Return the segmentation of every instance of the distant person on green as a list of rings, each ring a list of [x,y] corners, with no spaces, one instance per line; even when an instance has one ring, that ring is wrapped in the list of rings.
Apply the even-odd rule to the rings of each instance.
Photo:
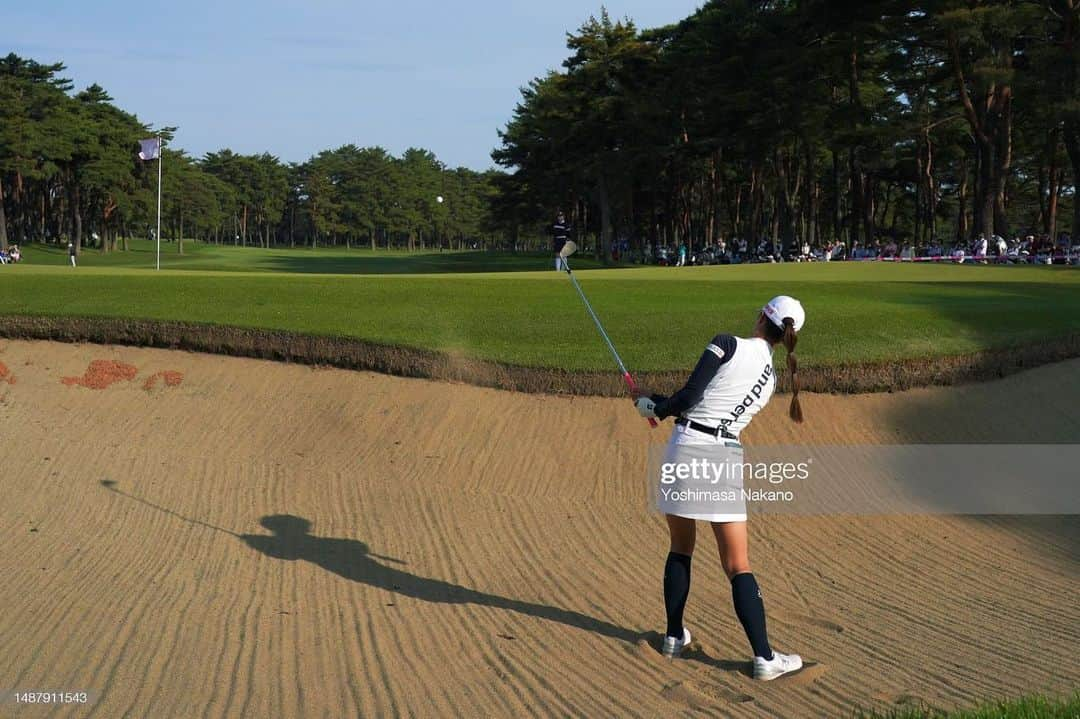
[[[551,229],[553,239],[552,244],[555,257],[555,269],[558,271],[563,269],[562,260],[560,253],[566,243],[570,238],[571,228],[565,217],[564,213],[559,211]]]
[[[70,261],[71,267],[76,267],[76,251],[75,247],[73,243],[69,242],[68,245],[68,250]]]

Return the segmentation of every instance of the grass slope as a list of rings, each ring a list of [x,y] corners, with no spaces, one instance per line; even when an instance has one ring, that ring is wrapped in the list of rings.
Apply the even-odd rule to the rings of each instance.
[[[580,371],[609,369],[612,361],[565,276],[552,271],[521,272],[523,267],[547,266],[547,256],[452,253],[421,255],[305,250],[309,262],[372,271],[393,267],[384,274],[328,275],[258,271],[287,251],[192,246],[189,262],[204,261],[232,272],[189,269],[154,272],[124,266],[136,253],[99,256],[87,252],[80,268],[35,264],[43,258],[64,259],[56,251],[30,250],[27,263],[0,269],[0,303],[6,315],[127,318],[192,322],[348,337],[519,365]],[[692,366],[706,342],[717,332],[748,333],[762,302],[781,292],[801,298],[810,316],[800,339],[800,360],[810,367],[949,356],[1038,342],[1080,333],[1080,273],[1067,268],[1029,267],[909,266],[861,263],[579,271],[578,278],[630,368],[639,371],[681,370]],[[484,272],[448,274],[453,266],[480,269]]]

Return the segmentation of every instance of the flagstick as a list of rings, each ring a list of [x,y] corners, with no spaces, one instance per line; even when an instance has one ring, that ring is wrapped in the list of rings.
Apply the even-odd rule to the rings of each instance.
[[[156,242],[156,270],[160,271],[160,239],[161,217],[161,192],[163,151],[160,134],[158,140],[158,159],[159,163],[158,170],[157,205],[157,219]]]

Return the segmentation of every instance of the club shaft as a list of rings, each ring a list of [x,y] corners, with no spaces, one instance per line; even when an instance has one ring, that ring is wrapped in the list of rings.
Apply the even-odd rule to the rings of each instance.
[[[637,385],[621,359],[615,347],[603,327],[599,319],[564,258],[563,259],[563,266],[577,292],[616,362],[631,393],[637,393]],[[649,425],[654,428],[658,426],[657,420],[648,417]]]
[[[603,327],[599,319],[573,274],[567,266],[567,273],[584,304],[586,309],[591,317],[619,367],[620,370],[625,378],[630,376],[615,347]]]

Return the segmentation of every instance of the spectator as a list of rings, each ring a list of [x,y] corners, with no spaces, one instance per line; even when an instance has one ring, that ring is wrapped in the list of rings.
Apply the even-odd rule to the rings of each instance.
[[[989,244],[987,255],[989,256],[990,253],[996,253],[1000,247],[999,243],[1004,241],[1004,238],[996,233],[991,236]]]
[[[68,245],[68,250],[70,261],[70,263],[73,268],[77,266],[76,255],[76,249],[73,243],[69,242]]]
[[[988,247],[988,241],[985,234],[980,234],[979,239],[975,242],[974,251],[975,260],[983,264],[986,264],[986,259]]]
[[[1050,237],[1046,234],[1038,235],[1037,242],[1037,251],[1033,253],[1037,263],[1051,264],[1053,256],[1053,243]]]
[[[769,241],[767,237],[762,237],[759,241],[756,251],[756,259],[761,262],[772,259],[770,252],[771,243]]]

